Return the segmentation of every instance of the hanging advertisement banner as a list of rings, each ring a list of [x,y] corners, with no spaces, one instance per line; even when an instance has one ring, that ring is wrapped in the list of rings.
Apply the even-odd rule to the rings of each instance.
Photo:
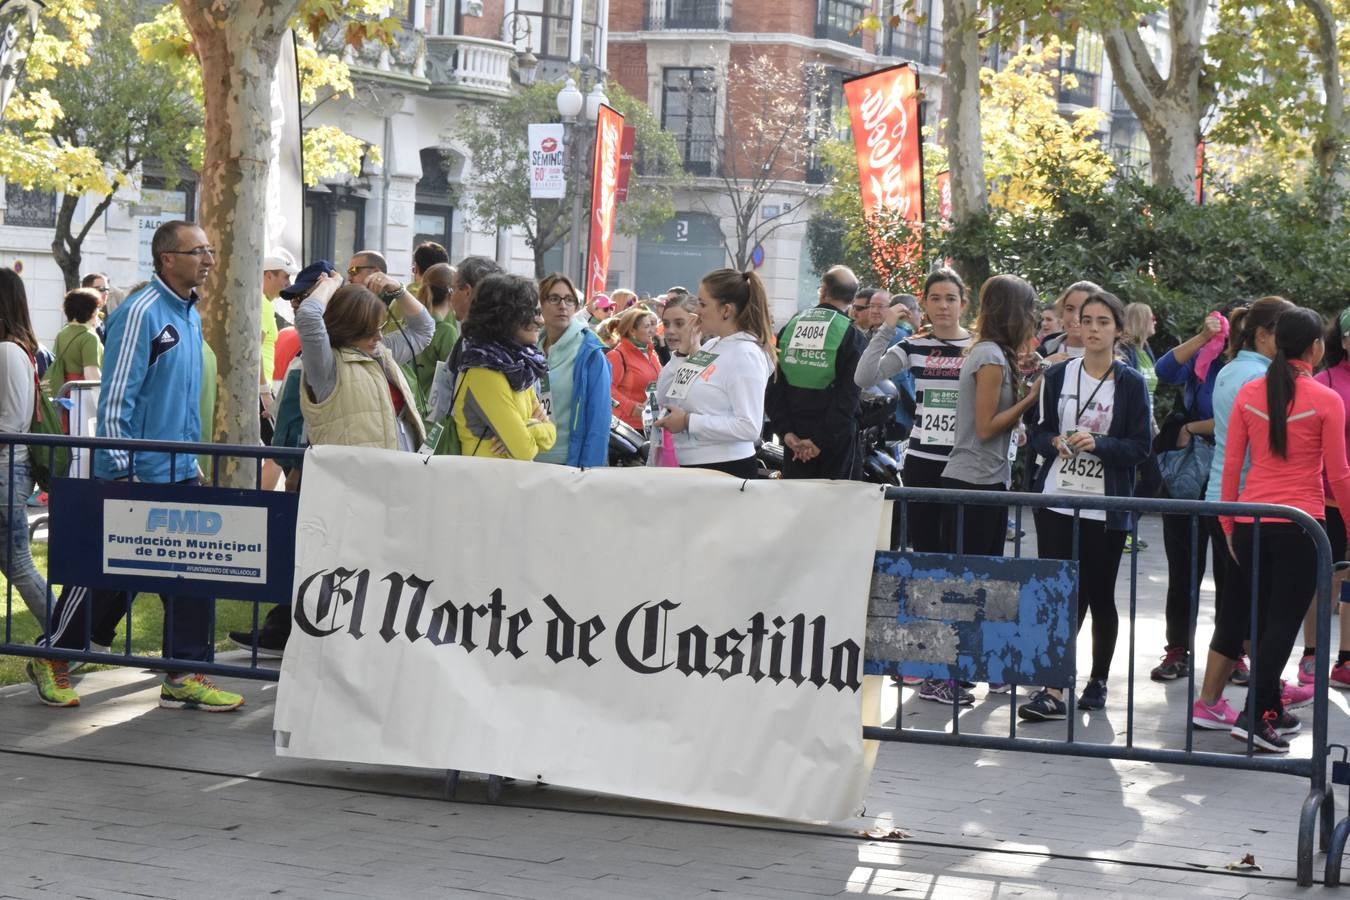
[[[630,177],[635,150],[636,132],[636,126],[624,125],[621,143],[617,190],[616,197],[618,202],[626,202]]]
[[[530,193],[531,199],[563,199],[566,192],[566,152],[564,148],[564,125],[556,123],[528,125],[528,162]]]
[[[596,126],[594,165],[592,175],[591,217],[587,257],[585,297],[591,297],[606,290],[610,252],[613,237],[624,117],[611,107],[602,104]]]
[[[952,195],[950,175],[950,170],[943,170],[936,175],[939,220],[948,228],[953,218]]]
[[[885,213],[916,224],[924,220],[918,71],[907,63],[846,80],[843,87],[850,114],[858,164],[864,216],[869,219]]]
[[[301,111],[295,37],[294,32],[289,31],[282,37],[271,97],[271,122],[272,126],[265,206],[266,224],[266,245],[268,253],[284,247],[298,261],[304,261],[304,194]]]

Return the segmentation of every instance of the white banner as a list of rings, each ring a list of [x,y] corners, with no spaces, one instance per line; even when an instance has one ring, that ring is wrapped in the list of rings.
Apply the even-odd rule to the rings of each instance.
[[[882,507],[880,490],[871,485],[737,480],[708,472],[672,469],[578,469],[538,464],[322,446],[307,454],[297,529],[295,623],[284,658],[275,715],[278,755],[343,761],[472,771],[678,804],[800,820],[837,821],[858,813],[867,776],[861,732],[863,643],[872,561]]]
[[[272,127],[266,199],[266,251],[285,248],[303,266],[305,257],[303,226],[304,192],[302,146],[302,127],[298,69],[294,33],[288,30],[282,37],[271,97]]]
[[[531,199],[563,199],[566,192],[564,134],[564,126],[560,124],[528,124],[528,162],[530,186]]]

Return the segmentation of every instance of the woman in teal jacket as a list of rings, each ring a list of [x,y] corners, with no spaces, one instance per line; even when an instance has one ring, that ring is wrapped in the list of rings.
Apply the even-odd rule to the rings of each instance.
[[[580,303],[575,287],[565,275],[555,273],[541,280],[539,293],[545,326],[540,345],[548,357],[548,374],[539,384],[542,401],[557,429],[557,439],[552,449],[539,454],[535,460],[586,468],[607,465],[611,410],[611,373],[602,342],[584,323],[575,318]]]

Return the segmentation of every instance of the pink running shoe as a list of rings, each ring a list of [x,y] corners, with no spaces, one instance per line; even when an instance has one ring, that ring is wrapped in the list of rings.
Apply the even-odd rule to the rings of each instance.
[[[1304,655],[1300,660],[1298,667],[1298,675],[1297,680],[1299,685],[1311,685],[1315,682],[1316,674],[1316,657],[1311,655]]]
[[[1329,683],[1331,687],[1345,690],[1350,688],[1350,663],[1342,663],[1334,666],[1331,671]]]
[[[1245,654],[1236,661],[1233,671],[1229,678],[1230,683],[1239,686],[1245,686],[1249,684],[1250,676],[1249,668],[1246,655]]]
[[[1208,705],[1201,699],[1197,698],[1193,705],[1192,714],[1192,722],[1193,726],[1204,729],[1221,730],[1229,730],[1235,725],[1238,715],[1237,711],[1232,709],[1226,698],[1221,697],[1212,707]]]
[[[1311,704],[1314,693],[1314,686],[1292,684],[1281,679],[1281,703],[1286,710],[1302,708]]]

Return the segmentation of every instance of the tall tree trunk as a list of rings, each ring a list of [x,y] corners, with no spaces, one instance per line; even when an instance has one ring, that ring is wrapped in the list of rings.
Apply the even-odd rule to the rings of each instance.
[[[80,198],[77,194],[64,194],[58,212],[54,237],[51,245],[54,259],[62,271],[66,290],[73,290],[79,286],[82,259],[81,242],[71,242],[72,220]]]
[[[953,220],[957,226],[985,215],[988,211],[986,181],[984,173],[980,105],[979,5],[977,0],[943,0],[943,52],[946,65],[945,104],[948,112],[946,137]],[[972,288],[976,290],[988,274],[989,266],[987,255],[981,254],[977,257],[955,260],[963,277]]]
[[[271,95],[282,36],[300,0],[237,0],[228,4],[212,0],[177,0],[191,33],[201,66],[205,106],[205,147],[200,189],[200,221],[217,252],[214,268],[202,292],[203,334],[218,358],[218,391],[212,435],[220,443],[257,444],[259,440],[258,392],[260,360],[262,259],[266,242],[266,190],[272,128]],[[255,480],[253,462],[234,459],[223,462],[221,482],[233,486],[251,486]]]
[[[1324,192],[1323,213],[1329,220],[1338,214],[1344,195],[1350,188],[1350,120],[1346,113],[1344,87],[1340,70],[1338,43],[1339,36],[1336,14],[1326,0],[1299,0],[1308,10],[1316,23],[1318,38],[1316,52],[1325,98],[1322,120],[1313,149],[1318,175],[1336,189]]]
[[[1196,147],[1199,140],[1199,124],[1203,109],[1201,78],[1204,60],[1203,26],[1206,9],[1206,0],[1169,0],[1168,10],[1171,39],[1171,67],[1166,79],[1159,73],[1140,34],[1135,16],[1103,30],[1103,39],[1116,83],[1141,125],[1150,145],[1151,176],[1154,185],[1175,187],[1193,200],[1196,171]]]
[[[81,279],[82,245],[89,233],[111,205],[116,192],[104,196],[91,212],[79,231],[74,232],[73,217],[80,199],[79,195],[63,194],[62,205],[58,212],[52,248],[54,258],[63,273],[66,291],[78,288]]]

